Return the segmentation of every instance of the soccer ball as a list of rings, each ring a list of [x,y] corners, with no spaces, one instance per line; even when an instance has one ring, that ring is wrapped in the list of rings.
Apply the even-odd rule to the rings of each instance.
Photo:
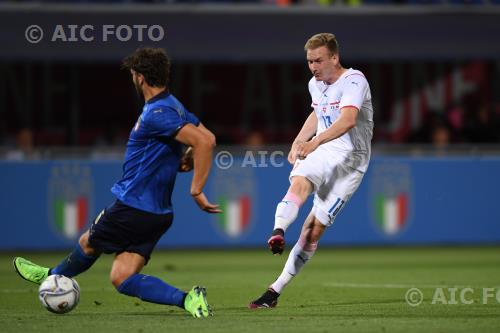
[[[80,296],[80,289],[78,283],[74,279],[61,275],[49,275],[42,283],[39,288],[39,298],[42,304],[48,311],[59,314],[64,314],[74,309],[78,304]]]

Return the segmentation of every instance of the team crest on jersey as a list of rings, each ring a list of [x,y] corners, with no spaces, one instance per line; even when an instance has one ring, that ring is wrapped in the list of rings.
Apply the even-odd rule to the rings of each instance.
[[[141,122],[141,116],[139,116],[135,126],[134,127],[134,131],[136,131],[136,133],[139,129]]]
[[[387,236],[396,236],[406,229],[411,215],[413,198],[411,169],[409,165],[398,163],[384,163],[380,164],[376,164],[372,166],[372,176],[370,196],[372,217],[375,226]]]
[[[340,101],[336,101],[331,103],[330,104],[330,111],[338,111],[339,109],[339,107]]]
[[[217,201],[224,213],[214,215],[214,225],[218,232],[222,233],[231,240],[237,240],[244,236],[250,229],[252,224],[253,216],[252,212],[255,211],[255,196],[253,168],[242,168],[234,166],[226,170],[216,169],[213,182],[213,196]]]
[[[89,219],[89,214],[92,210],[92,203],[93,185],[90,167],[77,163],[57,163],[52,167],[50,177],[47,184],[48,194],[48,219],[55,232],[65,239],[73,241],[82,233]]]

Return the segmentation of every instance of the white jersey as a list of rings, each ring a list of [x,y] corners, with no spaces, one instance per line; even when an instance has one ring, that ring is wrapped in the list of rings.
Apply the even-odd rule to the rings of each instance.
[[[321,145],[334,154],[340,154],[344,159],[346,165],[362,172],[366,172],[370,158],[371,152],[371,141],[373,133],[373,110],[371,100],[371,95],[369,85],[365,77],[360,71],[350,68],[336,81],[332,84],[328,85],[321,81],[317,81],[314,77],[309,81],[309,91],[311,95],[313,108],[318,120],[317,131],[316,136],[324,131],[335,122],[340,115],[340,110],[344,107],[351,106],[356,107],[359,111],[355,127],[350,130],[339,138],[332,140]]]

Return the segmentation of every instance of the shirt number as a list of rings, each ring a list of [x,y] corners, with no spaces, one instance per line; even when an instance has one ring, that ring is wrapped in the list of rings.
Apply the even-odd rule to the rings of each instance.
[[[331,125],[332,125],[331,117],[329,116],[322,116],[323,121],[326,128],[327,128]]]

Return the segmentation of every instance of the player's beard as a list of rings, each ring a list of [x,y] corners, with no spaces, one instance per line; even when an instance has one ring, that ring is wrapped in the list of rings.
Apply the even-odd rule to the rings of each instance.
[[[134,85],[137,93],[140,99],[144,99],[144,96],[141,85],[138,81],[139,80],[133,80]]]

